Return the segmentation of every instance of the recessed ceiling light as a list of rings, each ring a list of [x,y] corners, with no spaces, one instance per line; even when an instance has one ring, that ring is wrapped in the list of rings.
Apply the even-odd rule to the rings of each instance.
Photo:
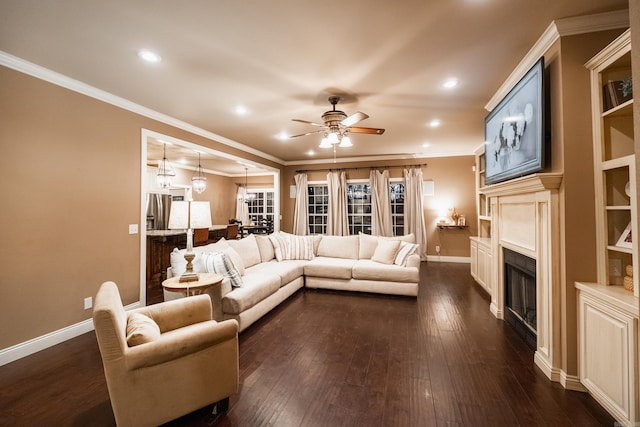
[[[314,156],[315,154],[316,153],[312,150],[310,150],[306,153],[310,156]]]
[[[459,83],[459,80],[456,78],[452,77],[445,80],[441,85],[443,88],[448,89],[452,89],[456,87]]]
[[[239,105],[235,107],[235,113],[239,115],[246,115],[248,112],[247,108],[241,105]]]
[[[288,136],[286,132],[282,131],[275,137],[281,141],[284,141],[288,139]]]
[[[431,144],[429,143],[424,143],[423,142],[422,147],[427,148],[431,146]]]
[[[139,58],[140,58],[147,62],[152,63],[158,63],[163,59],[158,54],[150,50],[146,49],[140,49],[137,53]]]
[[[434,119],[429,122],[429,126],[433,128],[437,127],[441,125],[441,121],[438,119]]]

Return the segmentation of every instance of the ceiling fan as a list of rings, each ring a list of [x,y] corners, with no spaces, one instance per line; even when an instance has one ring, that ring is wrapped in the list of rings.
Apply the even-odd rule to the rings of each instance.
[[[323,124],[314,123],[306,120],[296,119],[291,120],[320,127],[321,129],[296,135],[290,136],[292,138],[318,133],[323,133],[323,138],[319,148],[335,148],[336,146],[345,147],[352,146],[348,133],[357,133],[381,135],[385,132],[385,129],[362,127],[354,127],[353,125],[369,117],[368,115],[361,112],[357,112],[349,116],[342,111],[336,110],[336,106],[341,99],[339,96],[330,96],[328,99],[332,106],[332,110],[327,111],[321,116]]]

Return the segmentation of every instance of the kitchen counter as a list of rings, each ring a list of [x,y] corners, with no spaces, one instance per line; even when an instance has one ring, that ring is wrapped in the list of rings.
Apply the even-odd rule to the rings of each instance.
[[[146,232],[147,236],[158,236],[162,237],[171,236],[181,235],[186,233],[186,230],[147,230]],[[226,230],[227,225],[212,225],[208,230],[212,231]]]

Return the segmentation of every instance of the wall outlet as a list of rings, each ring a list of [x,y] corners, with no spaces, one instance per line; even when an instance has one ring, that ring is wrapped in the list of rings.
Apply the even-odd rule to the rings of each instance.
[[[439,255],[440,251],[440,245],[436,245],[436,251]]]
[[[84,309],[91,309],[92,307],[92,297],[88,297],[84,299]]]
[[[129,224],[129,234],[137,234],[138,232],[138,224]]]

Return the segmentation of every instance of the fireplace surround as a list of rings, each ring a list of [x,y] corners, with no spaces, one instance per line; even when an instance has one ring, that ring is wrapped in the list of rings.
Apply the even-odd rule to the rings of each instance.
[[[563,176],[559,173],[539,173],[484,187],[481,191],[490,199],[492,228],[491,239],[492,262],[490,282],[491,290],[491,299],[490,310],[499,319],[507,320],[504,261],[505,249],[521,254],[535,261],[535,280],[536,308],[535,321],[530,314],[530,321],[535,324],[535,338],[530,337],[530,343],[535,345],[534,362],[548,378],[554,381],[561,382],[563,386],[574,389],[580,385],[578,378],[570,378],[562,371],[561,312],[562,277],[561,272],[560,211],[559,192]]]

